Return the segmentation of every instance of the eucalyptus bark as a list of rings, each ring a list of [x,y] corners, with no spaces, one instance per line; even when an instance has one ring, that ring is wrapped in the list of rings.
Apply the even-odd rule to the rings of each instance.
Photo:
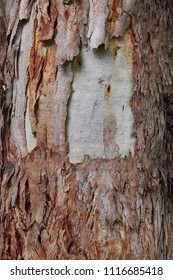
[[[60,0],[45,0],[31,1],[27,0],[7,1],[0,0],[0,125],[1,129],[0,146],[0,183],[0,259],[173,259],[173,166],[172,162],[173,148],[173,105],[172,80],[173,76],[172,55],[173,38],[171,34],[173,24],[173,6],[171,0],[144,1],[136,0],[79,0],[66,1]]]

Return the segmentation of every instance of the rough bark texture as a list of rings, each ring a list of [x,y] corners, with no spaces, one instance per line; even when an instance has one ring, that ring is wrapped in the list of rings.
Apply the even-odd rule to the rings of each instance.
[[[171,33],[173,14],[172,0],[143,1],[137,0],[74,0],[70,1],[58,0],[40,0],[36,1],[22,0],[0,0],[0,123],[1,131],[0,146],[1,183],[0,194],[0,259],[173,259],[173,177],[172,173],[173,137],[172,50],[173,41]]]

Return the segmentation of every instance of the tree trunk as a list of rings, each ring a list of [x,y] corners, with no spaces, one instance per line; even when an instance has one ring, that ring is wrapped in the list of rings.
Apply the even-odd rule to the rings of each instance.
[[[1,129],[0,150],[1,177],[0,200],[0,259],[173,259],[173,174],[172,170],[173,140],[172,46],[173,42],[171,34],[173,7],[171,0],[144,1],[136,0],[31,0],[0,0],[0,125]]]

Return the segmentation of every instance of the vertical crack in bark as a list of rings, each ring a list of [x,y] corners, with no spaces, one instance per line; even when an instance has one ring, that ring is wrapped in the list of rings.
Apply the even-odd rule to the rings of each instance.
[[[27,214],[30,212],[31,208],[30,196],[29,183],[27,178],[25,185],[25,210]]]

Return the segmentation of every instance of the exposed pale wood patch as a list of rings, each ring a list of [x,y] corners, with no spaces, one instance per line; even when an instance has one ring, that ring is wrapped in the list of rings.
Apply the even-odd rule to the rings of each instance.
[[[134,155],[134,146],[135,140],[132,136],[133,118],[130,102],[133,90],[132,75],[133,60],[132,58],[133,48],[130,35],[127,33],[122,39],[114,40],[111,45],[111,51],[101,48],[95,51],[90,50],[82,52],[80,60],[83,66],[78,67],[78,58],[74,67],[73,93],[69,105],[69,119],[67,131],[70,151],[69,155],[71,162],[79,162],[83,160],[84,155],[88,155],[92,158],[100,157],[105,158],[113,158],[117,156],[126,156],[130,152]],[[115,56],[110,54],[116,52]]]

